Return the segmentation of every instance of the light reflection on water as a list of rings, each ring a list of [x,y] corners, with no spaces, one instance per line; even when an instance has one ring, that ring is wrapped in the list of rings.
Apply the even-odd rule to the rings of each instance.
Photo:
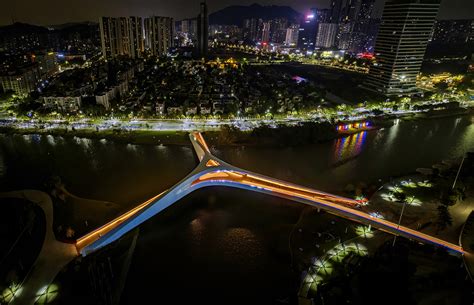
[[[343,162],[352,158],[360,154],[364,147],[366,141],[367,135],[367,130],[359,133],[337,139],[334,146],[334,162],[337,163]]]
[[[363,132],[332,141],[316,145],[282,149],[253,147],[238,148],[232,147],[218,147],[217,156],[235,165],[257,172],[324,190],[340,190],[348,183],[407,172],[421,166],[428,166],[445,158],[458,157],[467,151],[474,149],[474,124],[467,122],[465,118],[447,118],[447,119],[400,123],[382,130]],[[92,140],[75,137],[64,138],[34,135],[0,137],[0,172],[9,189],[17,189],[41,183],[43,178],[53,173],[62,177],[70,191],[82,197],[106,200],[121,204],[124,209],[155,195],[179,181],[197,165],[192,148],[160,145],[140,146],[121,144],[105,140]],[[211,270],[215,273],[229,270],[229,264],[237,266],[233,269],[236,274],[243,269],[243,277],[228,276],[221,282],[237,277],[232,284],[241,287],[243,278],[247,279],[249,270],[256,279],[248,279],[249,286],[260,287],[268,283],[265,293],[274,293],[274,285],[280,283],[282,287],[290,287],[284,281],[291,276],[281,275],[281,270],[288,267],[286,262],[266,254],[267,239],[288,235],[288,231],[273,231],[283,223],[294,223],[298,217],[287,217],[287,208],[281,208],[283,216],[275,217],[272,213],[279,205],[258,208],[269,200],[249,193],[245,198],[240,193],[236,196],[229,194],[210,206],[219,207],[227,204],[226,213],[215,213],[206,205],[199,214],[180,213],[175,222],[185,220],[185,224],[176,228],[168,235],[169,224],[162,230],[156,230],[157,223],[150,221],[148,229],[143,228],[140,238],[142,245],[137,251],[135,261],[148,262],[136,266],[136,278],[128,282],[142,286],[143,272],[153,276],[160,272],[164,275],[159,284],[165,286],[176,273],[178,278],[173,283],[179,283],[183,274],[196,274],[209,269],[209,261],[218,262]],[[209,190],[198,197],[183,199],[184,206],[203,201],[217,191]],[[157,285],[151,281],[145,291],[154,293]],[[272,234],[264,235],[259,231],[270,225]],[[188,290],[198,283],[200,288],[209,286],[209,282],[193,283]],[[265,277],[263,271],[257,269],[263,265],[269,274]],[[138,289],[130,289],[130,295],[135,298]],[[158,248],[160,257],[169,255],[161,260],[155,260]],[[281,241],[273,239],[270,244],[279,246]],[[194,261],[179,269],[186,259]],[[163,263],[151,268],[149,262]],[[186,273],[187,268],[194,268],[191,273]],[[238,264],[243,257],[246,264]],[[286,249],[286,238],[282,243]],[[334,162],[343,164],[335,167]]]

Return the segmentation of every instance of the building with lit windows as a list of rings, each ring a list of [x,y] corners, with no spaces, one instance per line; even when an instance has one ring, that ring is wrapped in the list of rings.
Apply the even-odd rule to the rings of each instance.
[[[314,50],[316,37],[317,33],[318,24],[317,15],[317,9],[312,8],[309,13],[304,16],[304,19],[299,29],[298,40],[298,48],[305,50]]]
[[[385,4],[380,27],[375,46],[375,53],[376,61],[370,69],[365,87],[385,95],[401,95],[418,93],[416,86],[416,78],[421,68],[425,52],[434,24],[439,8],[440,0],[390,0]]]
[[[446,44],[459,44],[468,43],[471,32],[474,27],[474,20],[438,20],[435,24],[432,40],[433,43]]]
[[[330,48],[334,46],[335,44],[336,35],[338,30],[338,24],[336,23],[320,23],[318,27],[318,34],[315,45],[319,48]]]
[[[121,56],[128,56],[132,58],[137,58],[142,56],[144,50],[143,31],[143,19],[140,17],[130,16],[132,17],[100,17],[99,25],[101,40],[102,56],[107,58]]]
[[[12,91],[19,95],[27,95],[31,92],[37,89],[37,85],[40,79],[40,73],[39,68],[37,62],[32,64],[28,64],[21,67],[17,67],[15,70],[4,72],[0,76],[0,83],[4,91]]]
[[[264,22],[263,25],[262,35],[260,40],[263,42],[269,42],[270,40],[270,36],[271,22],[267,21],[269,22]]]
[[[293,24],[286,30],[285,45],[288,46],[296,46],[297,42],[298,42],[299,26],[298,24]]]
[[[145,46],[148,51],[152,54],[150,55],[159,56],[166,55],[171,47],[173,47],[173,43],[174,23],[173,18],[169,17],[154,16],[145,18]]]

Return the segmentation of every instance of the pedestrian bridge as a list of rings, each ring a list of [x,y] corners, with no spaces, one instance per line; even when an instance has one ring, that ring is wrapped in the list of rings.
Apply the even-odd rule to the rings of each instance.
[[[347,219],[362,223],[397,236],[401,236],[424,243],[443,247],[451,251],[464,254],[462,247],[423,233],[365,213],[357,209],[358,201],[326,193],[250,172],[228,164],[212,155],[201,133],[195,132],[190,134],[190,139],[200,162],[196,168],[176,185],[132,209],[101,227],[78,239],[75,244],[79,255],[86,256],[111,244],[127,233],[197,189],[210,186],[226,186],[264,193],[309,205]]]

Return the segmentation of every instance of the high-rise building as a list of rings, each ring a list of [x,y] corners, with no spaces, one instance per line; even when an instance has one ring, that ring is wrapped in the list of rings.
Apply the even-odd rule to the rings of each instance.
[[[257,40],[257,19],[253,18],[249,19],[245,19],[243,25],[243,39],[248,42],[253,42]]]
[[[99,24],[101,39],[102,55],[105,57],[114,57],[122,55],[129,56],[133,58],[140,57],[142,56],[144,50],[143,33],[143,21],[141,17],[133,17],[101,17]]]
[[[201,2],[200,5],[200,12],[197,19],[198,31],[198,52],[200,57],[206,57],[208,52],[208,18],[207,5],[205,2]]]
[[[268,43],[270,40],[270,35],[271,23],[269,20],[268,22],[264,22],[263,25],[262,35],[260,41]]]
[[[375,52],[376,62],[370,69],[367,81],[365,85],[368,88],[386,95],[397,95],[417,93],[416,82],[416,78],[420,70],[428,41],[430,37],[439,7],[440,0],[389,0],[385,5],[381,23],[375,46]]]
[[[129,33],[128,36],[129,36],[130,56],[133,58],[137,58],[142,57],[144,50],[144,31],[143,18],[139,17],[128,17],[127,20]]]
[[[13,70],[2,72],[0,74],[0,84],[4,91],[12,90],[19,95],[27,95],[31,92],[37,89],[36,85],[40,79],[40,73],[39,68],[37,63],[29,63],[31,64],[26,64],[20,67],[17,67]]]
[[[195,46],[197,41],[197,18],[191,19],[184,19],[175,23],[176,37],[175,35],[176,45],[174,46]]]
[[[173,18],[169,17],[153,16],[154,17],[145,18],[145,43],[146,47],[152,55],[157,56],[161,56],[167,54],[168,50],[173,46],[173,42],[174,24]]]
[[[287,46],[291,46],[293,47],[297,45],[298,40],[299,28],[299,24],[293,24],[286,30],[285,45]]]
[[[345,0],[332,0],[330,6],[330,10],[328,18],[327,23],[339,23],[341,18],[342,10],[344,6],[343,2],[347,1]]]
[[[377,33],[379,24],[379,20],[372,18],[375,2],[375,0],[361,0],[357,15],[355,20],[350,39],[348,46],[348,50],[353,53],[368,52],[372,52],[375,40],[376,33]]]
[[[335,45],[335,41],[338,28],[338,24],[334,23],[320,23],[318,27],[318,35],[316,41],[316,47],[323,48],[330,48],[334,46]]]
[[[318,24],[321,23],[325,23],[329,22],[330,16],[331,11],[328,9],[318,9],[316,12],[316,21]]]
[[[342,22],[340,23],[339,23],[336,37],[337,45],[338,49],[346,50],[349,48],[351,41],[353,31],[354,23],[355,22]]]
[[[435,23],[433,36],[432,41],[433,43],[442,44],[462,44],[468,42],[472,24],[474,24],[474,20],[440,20]]]
[[[305,15],[302,23],[299,30],[298,41],[298,48],[305,50],[313,50],[315,46],[315,43],[318,25],[317,14],[317,8],[312,8],[309,13]]]
[[[277,18],[272,20],[271,21],[271,34],[270,41],[276,43],[284,43],[286,36],[286,32],[288,25],[288,20],[285,18]]]

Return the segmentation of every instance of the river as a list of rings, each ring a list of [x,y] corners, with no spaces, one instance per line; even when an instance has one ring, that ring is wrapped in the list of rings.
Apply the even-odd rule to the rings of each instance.
[[[182,301],[204,301],[208,304],[276,303],[292,294],[295,284],[285,250],[288,233],[298,218],[301,206],[265,196],[244,191],[218,188],[202,190],[179,202],[186,208],[167,220],[159,217],[143,224],[122,300],[122,304],[144,304],[151,298],[176,298]],[[234,165],[259,173],[323,190],[338,193],[348,184],[361,182],[374,183],[378,180],[411,172],[420,167],[427,167],[446,159],[461,157],[465,152],[474,150],[474,117],[464,116],[418,121],[400,122],[388,128],[361,133],[318,145],[284,148],[238,147],[210,147],[216,156]],[[177,182],[196,166],[197,162],[191,147],[167,146],[141,146],[118,144],[108,141],[33,135],[0,135],[0,168],[1,190],[41,187],[44,180],[53,174],[61,177],[69,191],[78,196],[115,202],[125,210],[164,190]]]

